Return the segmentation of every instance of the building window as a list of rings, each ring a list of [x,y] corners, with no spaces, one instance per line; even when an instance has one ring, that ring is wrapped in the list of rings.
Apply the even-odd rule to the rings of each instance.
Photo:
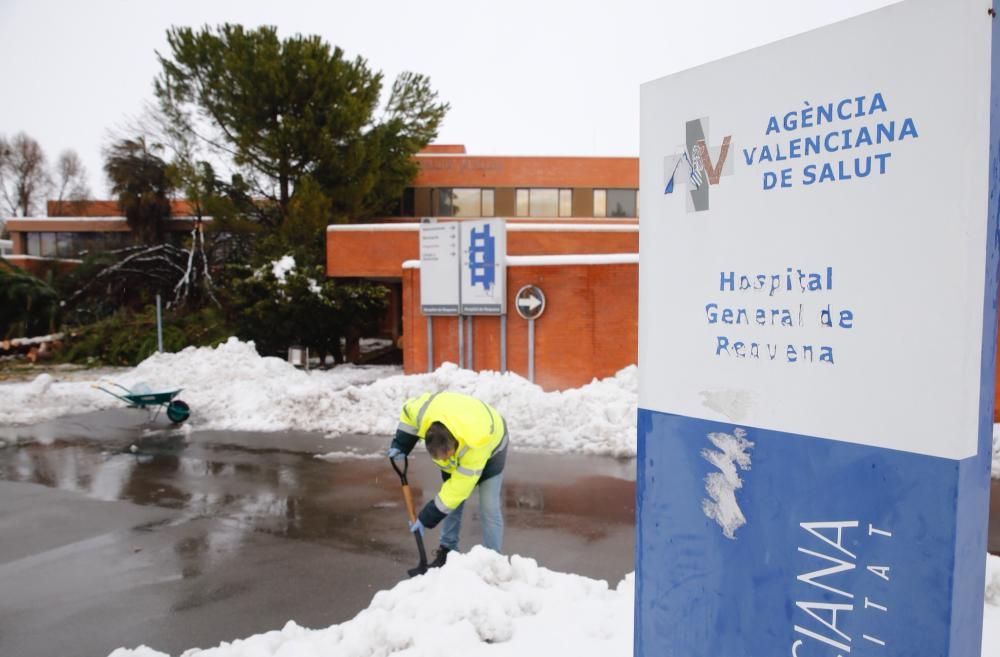
[[[68,258],[75,257],[76,255],[74,235],[73,233],[61,232],[56,234],[56,252],[59,257]]]
[[[122,231],[115,232],[52,232],[46,233],[32,232],[24,233],[27,255],[51,258],[80,258],[90,254],[99,253],[122,248],[129,244],[130,233]]]
[[[415,208],[415,189],[412,187],[408,187],[403,190],[400,196],[390,209],[387,210],[388,216],[399,217],[412,217],[416,215]]]
[[[57,257],[57,250],[56,233],[46,232],[44,233],[40,233],[40,242],[41,246],[40,253],[41,257],[48,257],[52,258]]]
[[[74,245],[72,257],[82,257],[102,252],[106,250],[105,243],[106,245],[105,233],[95,232],[73,234],[73,241]]]
[[[559,189],[559,217],[568,217],[572,216],[572,189]]]
[[[517,216],[544,217],[565,217],[572,216],[572,189],[537,189],[516,189],[516,206]]]
[[[416,215],[415,206],[415,188],[409,187],[404,189],[401,204],[401,216],[412,217]]]
[[[637,217],[637,190],[631,189],[594,189],[594,217]]]
[[[482,217],[491,217],[495,216],[494,199],[494,189],[482,189]]]
[[[493,189],[465,188],[441,188],[437,190],[438,202],[436,216],[445,217],[486,217],[493,216],[494,208]]]
[[[524,217],[528,216],[529,210],[529,194],[527,189],[516,189],[516,215],[519,217]]]

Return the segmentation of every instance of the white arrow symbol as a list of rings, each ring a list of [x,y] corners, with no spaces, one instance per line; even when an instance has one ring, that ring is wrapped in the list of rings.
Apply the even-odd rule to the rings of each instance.
[[[537,297],[533,296],[527,296],[529,297],[522,298],[518,300],[518,306],[525,308],[529,312],[531,312],[541,305],[541,301]]]

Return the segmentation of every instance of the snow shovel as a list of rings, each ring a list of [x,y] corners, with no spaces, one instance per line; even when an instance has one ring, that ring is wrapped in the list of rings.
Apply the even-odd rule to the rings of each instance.
[[[415,522],[417,518],[413,501],[406,474],[408,469],[408,458],[404,455],[404,466],[401,471],[397,465],[396,461],[390,458],[390,462],[393,468],[400,477],[403,495],[410,523]],[[420,560],[417,566],[407,571],[410,577],[424,574],[428,569],[426,553],[422,537],[419,532],[414,532]]]

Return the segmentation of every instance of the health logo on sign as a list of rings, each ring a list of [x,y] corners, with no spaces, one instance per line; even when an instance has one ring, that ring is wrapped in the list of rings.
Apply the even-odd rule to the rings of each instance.
[[[472,229],[470,236],[468,268],[470,272],[470,282],[473,286],[482,285],[484,291],[488,292],[494,287],[496,271],[494,265],[496,261],[496,240],[491,234],[490,225],[486,224],[480,229]]]
[[[673,194],[677,173],[683,163],[683,170],[687,172],[688,196],[688,211],[701,212],[709,209],[709,186],[720,184],[720,176],[732,174],[732,162],[728,157],[732,136],[728,135],[724,137],[721,147],[717,147],[714,162],[706,138],[708,119],[686,121],[686,142],[682,152],[665,157],[665,175],[664,194]]]

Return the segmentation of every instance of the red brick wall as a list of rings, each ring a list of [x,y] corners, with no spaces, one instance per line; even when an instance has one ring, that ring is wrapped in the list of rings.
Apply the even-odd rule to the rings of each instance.
[[[327,275],[333,277],[399,277],[401,264],[405,261],[419,259],[419,231],[401,229],[397,231],[327,231]],[[601,254],[638,252],[638,232],[566,232],[514,231],[507,229],[507,255]]]
[[[327,231],[326,240],[327,275],[333,277],[399,277],[402,263],[406,260],[419,259],[419,249],[418,232],[414,230],[384,231]]]
[[[117,200],[58,201],[54,200],[47,200],[47,216],[52,217],[87,217],[122,216],[123,214]],[[185,216],[193,214],[191,203],[185,200],[175,200],[170,200],[171,206],[171,215],[176,216]]]
[[[416,187],[495,187],[638,188],[639,172],[639,159],[634,157],[523,157],[450,155],[423,157],[418,155],[416,159],[420,169],[412,185]]]
[[[597,378],[609,376],[626,366],[637,362],[638,270],[635,264],[610,265],[522,266],[508,268],[507,370],[528,377],[527,333],[529,324],[514,311],[513,298],[519,288],[529,283],[540,287],[546,296],[546,309],[535,325],[535,382],[547,390],[577,387]],[[403,321],[405,369],[408,373],[425,372],[427,368],[426,317],[419,312],[419,269],[407,269],[403,279],[404,314]],[[496,317],[475,317],[473,367],[477,370],[500,370],[500,319]],[[449,317],[434,318],[434,367],[445,361],[458,363],[457,319]]]
[[[638,231],[624,232],[566,232],[512,231],[507,229],[507,255],[543,255],[588,254],[638,253]]]

